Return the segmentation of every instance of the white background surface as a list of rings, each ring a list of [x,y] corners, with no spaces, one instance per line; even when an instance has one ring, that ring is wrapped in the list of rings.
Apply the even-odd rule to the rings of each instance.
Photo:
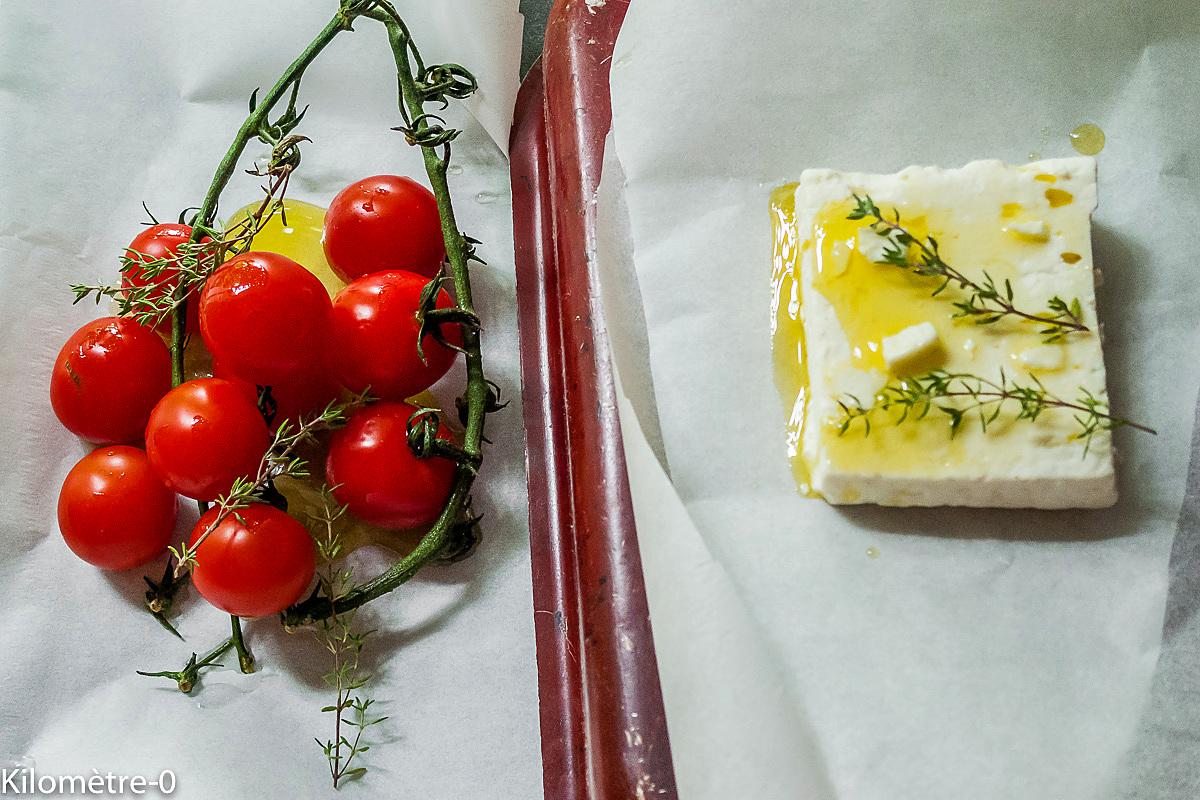
[[[0,13],[0,366],[0,498],[0,766],[28,755],[42,774],[176,772],[179,798],[312,797],[329,795],[326,764],[312,737],[332,735],[330,715],[318,712],[331,699],[320,682],[328,661],[312,634],[283,635],[274,619],[251,623],[246,630],[262,671],[247,677],[230,668],[208,673],[192,697],[181,696],[168,681],[137,677],[133,669],[179,669],[192,649],[202,652],[225,636],[228,619],[191,594],[180,602],[185,644],[166,634],[141,608],[141,572],[107,576],[72,557],[58,536],[53,510],[61,479],[86,448],[58,426],[46,399],[50,364],[68,333],[100,312],[92,305],[70,306],[69,282],[114,281],[120,250],[138,230],[143,199],[163,220],[198,202],[246,110],[246,99],[254,86],[268,87],[332,14],[335,3],[4,3]],[[428,63],[449,59],[472,67],[484,85],[470,115],[452,108],[450,121],[466,130],[454,153],[464,171],[451,179],[462,227],[481,240],[489,266],[473,270],[477,299],[485,325],[485,363],[514,405],[491,421],[487,468],[475,494],[485,516],[485,544],[472,559],[454,567],[435,568],[362,613],[362,624],[378,628],[364,657],[377,674],[370,691],[391,719],[378,729],[382,742],[368,754],[369,776],[343,793],[362,797],[531,798],[541,791],[516,335],[508,170],[504,160],[522,30],[516,0],[456,0],[436,4],[400,2]],[[346,182],[385,171],[423,176],[418,153],[388,128],[397,124],[394,66],[381,25],[360,20],[355,33],[342,33],[308,71],[300,100],[313,105],[299,132],[312,137],[290,194],[324,205]],[[232,210],[258,197],[255,179],[239,176],[222,206]],[[446,379],[446,399],[462,381],[458,372]],[[377,553],[361,570],[383,568]]]
[[[1179,2],[909,2],[811,4],[766,0],[738,3],[633,2],[613,58],[614,140],[624,178],[609,163],[600,196],[607,301],[625,304],[612,331],[635,411],[667,462],[678,502],[625,413],[634,496],[681,797],[907,799],[1194,797],[1191,760],[1163,756],[1197,726],[1200,704],[1177,685],[1152,688],[1161,643],[1171,550],[1184,494],[1196,390],[1200,380],[1194,258],[1198,198],[1200,10]],[[1106,275],[1099,297],[1114,406],[1161,431],[1156,439],[1120,430],[1122,501],[1111,511],[1050,513],[835,508],[797,496],[784,449],[785,410],[774,388],[769,331],[769,189],[813,166],[888,173],[913,163],[955,166],[973,159],[1071,155],[1066,132],[1085,120],[1097,123],[1109,134],[1100,164],[1100,208],[1095,221],[1095,259]],[[623,257],[631,254],[641,295],[650,359],[640,353]],[[1199,654],[1192,637],[1171,640],[1177,671]],[[1146,716],[1159,705],[1172,709],[1169,727]]]

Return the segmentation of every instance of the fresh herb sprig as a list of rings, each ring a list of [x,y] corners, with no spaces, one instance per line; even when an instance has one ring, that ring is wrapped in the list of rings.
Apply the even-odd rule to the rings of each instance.
[[[249,505],[263,500],[262,494],[280,477],[303,478],[309,475],[307,460],[297,455],[299,447],[314,441],[316,433],[341,427],[352,410],[365,404],[369,399],[369,390],[343,402],[330,402],[325,409],[294,424],[289,419],[282,422],[276,432],[272,442],[262,457],[256,475],[237,478],[228,492],[216,501],[218,514],[192,544],[184,542],[177,548],[173,546],[169,548],[176,561],[174,572],[176,577],[195,568],[197,550],[228,516]]]
[[[872,405],[864,406],[857,397],[848,394],[838,401],[842,414],[838,424],[839,435],[844,435],[860,422],[866,436],[871,433],[871,414],[877,410],[900,413],[891,420],[896,425],[925,418],[932,410],[947,416],[951,438],[955,436],[967,418],[975,416],[985,433],[1007,407],[1013,409],[1017,420],[1035,421],[1047,410],[1058,409],[1071,411],[1080,429],[1071,437],[1083,441],[1085,455],[1095,434],[1126,426],[1151,434],[1157,433],[1147,426],[1110,414],[1109,405],[1082,386],[1076,398],[1068,401],[1052,393],[1034,376],[1030,376],[1032,383],[1021,383],[1011,378],[1001,369],[999,379],[995,380],[972,374],[935,370],[920,376],[906,378],[887,384],[877,394]]]
[[[92,297],[98,304],[104,296],[116,301],[118,315],[130,317],[143,325],[157,326],[170,317],[191,298],[208,277],[229,258],[249,250],[256,235],[277,214],[285,216],[283,200],[292,174],[300,162],[299,144],[309,139],[290,133],[304,116],[304,111],[295,112],[296,95],[294,91],[287,110],[275,123],[265,123],[258,137],[273,146],[265,164],[246,172],[267,178],[262,188],[265,196],[255,210],[223,229],[193,219],[197,227],[201,227],[204,240],[181,243],[173,254],[156,257],[134,251],[127,251],[120,257],[122,282],[115,285],[74,284],[70,287],[75,296],[73,304]],[[181,224],[186,212],[180,216]]]
[[[355,760],[371,748],[361,740],[366,730],[385,721],[387,717],[374,717],[371,708],[375,702],[362,691],[370,679],[359,667],[362,650],[372,631],[357,631],[353,625],[357,609],[334,613],[316,625],[317,636],[333,658],[333,668],[324,677],[326,684],[335,691],[335,704],[323,707],[321,712],[334,714],[334,734],[330,740],[315,739],[328,761],[331,779],[336,789],[341,781],[359,778],[368,771],[361,763],[353,767]],[[346,507],[335,502],[330,487],[322,487],[320,513],[310,514],[311,528],[322,564],[317,576],[317,591],[334,601],[342,597],[354,587],[352,568],[335,566],[342,553],[343,543],[336,523],[346,512]],[[347,728],[355,729],[351,738]]]
[[[931,236],[921,239],[902,226],[899,210],[893,207],[891,218],[886,217],[870,196],[853,195],[856,205],[846,217],[850,220],[870,219],[869,227],[874,233],[889,239],[880,262],[909,270],[918,275],[941,280],[941,284],[931,294],[936,297],[953,283],[967,293],[966,299],[953,302],[956,318],[967,318],[980,325],[993,324],[1009,316],[1020,318],[1043,326],[1040,332],[1047,343],[1059,342],[1070,333],[1086,332],[1090,329],[1084,323],[1081,303],[1077,297],[1069,301],[1055,295],[1049,300],[1045,312],[1031,313],[1017,308],[1014,303],[1014,292],[1011,282],[1006,279],[1001,286],[985,270],[981,281],[972,280],[949,264],[941,257],[937,240]],[[917,259],[912,260],[909,253],[911,245],[918,249]]]

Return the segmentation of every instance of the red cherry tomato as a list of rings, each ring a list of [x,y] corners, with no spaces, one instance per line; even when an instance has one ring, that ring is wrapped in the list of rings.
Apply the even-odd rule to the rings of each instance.
[[[82,559],[102,569],[121,570],[141,566],[165,551],[173,533],[177,510],[177,497],[152,470],[145,452],[130,446],[111,446],[100,448],[81,459],[67,475],[58,499],[58,520],[61,533],[69,548]]]
[[[192,574],[192,581],[199,593],[220,610],[241,617],[262,617],[280,612],[299,599],[311,583],[315,570],[315,554],[312,538],[304,526],[284,512],[265,504],[254,504],[225,517],[195,550],[196,566]],[[219,509],[214,507],[201,516],[189,541],[194,545],[219,516]]]
[[[268,429],[256,405],[244,389],[228,381],[212,378],[203,378],[186,382],[171,390],[153,409],[146,430],[147,452],[151,463],[167,485],[179,493],[197,500],[210,501],[227,492],[237,477],[254,477],[271,439]]]
[[[51,404],[59,420],[68,430],[85,439],[97,443],[122,443],[140,440],[152,408],[171,387],[171,364],[169,350],[153,331],[127,318],[107,317],[85,324],[70,337],[59,353],[52,372],[50,388]]]
[[[416,351],[419,328],[416,318],[420,295],[429,279],[411,272],[387,271],[359,278],[339,292],[334,301],[332,351],[337,354],[331,364],[340,382],[352,391],[359,392],[369,387],[372,395],[389,400],[402,400],[428,388],[448,371],[457,353],[427,333],[423,340],[424,364]],[[461,331],[458,325],[444,325],[443,330],[448,341],[461,346]],[[453,304],[445,289],[439,290],[437,306],[443,308]]]
[[[285,420],[291,420],[294,424],[304,417],[308,417],[323,410],[340,395],[340,386],[322,359],[320,363],[306,367],[283,382],[270,386],[271,396],[275,403],[275,413],[270,426],[273,431]],[[213,376],[235,383],[258,403],[258,387],[230,374],[219,361],[213,361]]]
[[[407,422],[416,409],[407,403],[385,402],[363,408],[351,416],[346,426],[335,432],[331,440],[326,465],[326,478],[338,502],[347,505],[351,513],[363,521],[388,529],[406,529],[427,525],[437,518],[450,492],[456,469],[453,462],[442,457],[417,458],[407,444]],[[442,428],[438,437],[448,440],[453,438]]]
[[[131,241],[125,253],[126,257],[145,262],[178,256],[178,246],[189,241],[193,231],[192,226],[170,223],[153,225],[146,228]],[[151,294],[154,298],[172,292],[179,273],[177,267],[170,267],[153,279],[145,277],[138,266],[122,273],[122,286],[146,286],[152,282],[159,287]],[[187,331],[192,332],[199,331],[197,301],[192,297],[187,306]],[[170,322],[165,320],[155,328],[161,331],[170,332]]]
[[[303,369],[327,342],[330,330],[331,303],[327,292],[317,277],[295,261],[276,253],[252,252],[234,257],[219,268],[207,281],[200,298],[200,325],[205,344],[214,357],[233,375],[260,386],[285,382],[293,374]]]
[[[392,175],[379,175],[363,179],[343,189],[332,201],[326,213],[323,243],[326,257],[334,272],[347,283],[361,276],[384,270],[401,269],[432,277],[438,273],[446,254],[439,212],[434,194],[411,178]]]

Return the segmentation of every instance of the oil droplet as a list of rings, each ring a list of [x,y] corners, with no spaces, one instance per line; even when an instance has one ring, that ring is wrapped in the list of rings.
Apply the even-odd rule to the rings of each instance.
[[[1019,203],[1006,203],[1001,206],[1001,217],[1008,219],[1015,217],[1023,210],[1023,206]]]
[[[1078,152],[1085,155],[1095,155],[1102,151],[1106,142],[1106,136],[1102,129],[1091,123],[1085,123],[1078,126],[1070,132],[1069,136],[1073,148]]]
[[[476,202],[483,204],[490,204],[494,202],[498,199],[498,195],[496,193],[488,191],[483,191],[478,193],[475,197]]]
[[[866,549],[866,555],[870,558],[875,559],[880,556],[880,552],[878,548],[873,546]]]
[[[458,175],[463,173],[463,167],[457,164],[451,164],[447,169],[447,173],[450,175]]]
[[[1038,181],[1048,183],[1054,183],[1057,181],[1057,177],[1051,174],[1043,173],[1035,175],[1035,180]]]
[[[1069,192],[1063,190],[1051,188],[1046,190],[1045,195],[1051,207],[1055,208],[1070,204],[1073,200],[1073,195]]]
[[[1068,251],[1062,253],[1060,257],[1062,261],[1068,264],[1073,264],[1077,263],[1081,260],[1082,256],[1077,253]]]

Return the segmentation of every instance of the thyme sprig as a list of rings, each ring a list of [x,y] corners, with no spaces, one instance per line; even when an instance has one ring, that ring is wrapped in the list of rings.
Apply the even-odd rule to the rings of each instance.
[[[1015,410],[1015,419],[1033,422],[1048,410],[1059,409],[1072,412],[1079,429],[1071,438],[1083,441],[1085,455],[1096,433],[1127,426],[1146,433],[1156,434],[1155,429],[1111,414],[1107,403],[1082,386],[1074,399],[1066,400],[1049,391],[1036,376],[1030,376],[1032,383],[1022,383],[1010,377],[1001,369],[998,381],[968,373],[951,372],[938,369],[920,376],[906,378],[887,384],[876,394],[873,405],[865,406],[854,395],[846,395],[837,402],[843,414],[837,423],[839,435],[844,435],[861,421],[865,436],[871,433],[871,414],[878,409],[885,412],[899,411],[899,416],[891,418],[894,424],[923,419],[933,410],[948,417],[950,436],[954,437],[968,417],[976,417],[985,433],[1007,407]]]
[[[277,214],[284,215],[283,199],[292,173],[300,162],[299,146],[307,137],[279,133],[297,125],[304,114],[289,107],[283,118],[265,127],[259,138],[273,145],[270,155],[263,165],[246,171],[251,174],[268,178],[262,187],[264,198],[254,210],[225,229],[197,222],[204,236],[201,241],[181,243],[173,254],[157,257],[128,250],[120,257],[122,281],[114,285],[73,284],[74,304],[92,296],[98,304],[105,296],[115,301],[119,316],[128,316],[145,325],[157,326],[173,314],[194,295],[212,273],[231,257],[249,251],[256,235]]]
[[[197,550],[228,516],[253,503],[263,501],[263,495],[279,477],[302,478],[309,476],[308,462],[296,453],[301,446],[315,441],[316,433],[341,427],[352,410],[369,402],[368,390],[347,401],[330,403],[320,412],[304,418],[294,425],[290,419],[282,422],[264,455],[254,476],[238,477],[227,493],[215,501],[219,512],[193,543],[182,542],[179,547],[168,548],[176,561],[174,571],[176,577],[195,568]]]
[[[1067,301],[1058,296],[1051,297],[1044,312],[1032,313],[1018,309],[1014,303],[1014,288],[1007,278],[1000,286],[986,270],[981,281],[974,281],[950,265],[941,257],[937,240],[932,235],[923,239],[914,235],[902,225],[900,211],[893,207],[891,219],[884,215],[869,194],[862,196],[853,195],[856,205],[846,217],[850,220],[870,219],[869,227],[875,233],[888,239],[879,263],[890,264],[921,276],[939,279],[942,283],[931,294],[937,296],[954,283],[967,294],[966,300],[952,301],[956,309],[955,318],[967,318],[979,325],[989,325],[1011,316],[1042,325],[1040,332],[1047,343],[1059,342],[1069,333],[1086,332],[1090,329],[1083,322],[1082,305],[1077,297]],[[916,260],[909,258],[912,245],[918,249]]]
[[[374,702],[362,691],[371,677],[360,670],[360,657],[366,641],[373,631],[357,631],[354,626],[355,609],[335,613],[321,621],[317,627],[317,636],[333,658],[332,670],[324,676],[325,683],[335,691],[335,704],[321,708],[322,712],[334,714],[334,734],[330,740],[315,739],[328,761],[331,779],[335,789],[341,781],[359,778],[368,771],[365,765],[352,766],[356,758],[367,752],[371,748],[361,740],[366,729],[384,721],[388,717],[374,717],[370,709]],[[342,554],[343,542],[335,524],[346,512],[346,507],[335,502],[331,487],[323,486],[321,493],[319,513],[309,515],[322,566],[317,575],[317,592],[335,601],[344,596],[354,585],[352,568],[334,566]],[[347,728],[354,728],[353,736],[348,735]]]

